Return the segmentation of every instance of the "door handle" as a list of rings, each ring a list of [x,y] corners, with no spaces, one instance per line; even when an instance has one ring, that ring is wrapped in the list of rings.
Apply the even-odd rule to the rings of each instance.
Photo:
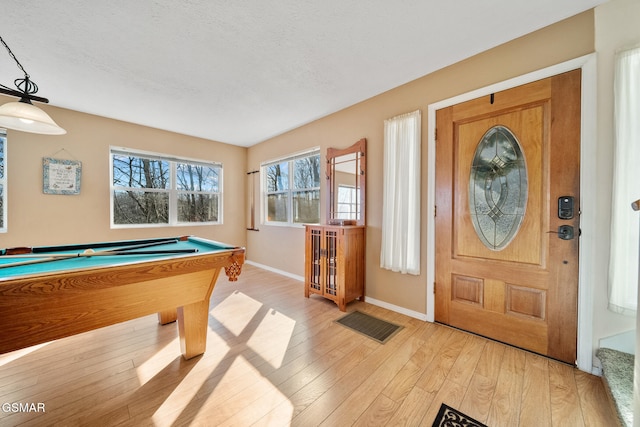
[[[557,233],[559,238],[563,240],[572,240],[575,236],[573,227],[569,225],[563,225],[558,227],[558,231]]]

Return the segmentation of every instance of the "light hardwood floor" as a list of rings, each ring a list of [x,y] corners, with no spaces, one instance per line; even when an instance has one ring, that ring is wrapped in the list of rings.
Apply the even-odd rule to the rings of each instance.
[[[0,425],[123,426],[289,426],[379,426],[431,426],[442,401],[491,426],[610,426],[617,425],[600,378],[545,358],[437,324],[428,323],[357,301],[347,306],[348,312],[357,309],[405,326],[384,346],[334,323],[342,314],[333,303],[318,297],[304,298],[302,283],[246,264],[238,282],[230,283],[221,274],[211,302],[207,351],[204,355],[185,362],[181,357],[175,324],[159,326],[154,315],[0,356],[0,403],[43,403],[46,412],[13,413],[0,409]]]

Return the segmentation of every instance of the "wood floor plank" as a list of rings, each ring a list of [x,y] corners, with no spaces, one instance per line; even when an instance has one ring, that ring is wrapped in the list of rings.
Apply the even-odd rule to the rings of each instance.
[[[396,412],[391,417],[387,425],[394,426],[414,426],[423,425],[422,422],[434,399],[434,394],[425,391],[419,387],[413,387],[408,394]]]
[[[467,340],[472,338],[470,335],[453,329],[447,340],[435,356],[433,360],[425,370],[416,385],[428,392],[436,392],[441,388],[448,374],[458,357]]]
[[[390,424],[390,420],[397,412],[400,405],[396,402],[383,394],[379,394],[370,406],[369,405],[353,425],[360,427],[370,427],[383,426]]]
[[[461,411],[475,419],[484,423],[488,417],[491,405],[495,392],[505,347],[504,345],[491,341],[486,343],[482,348],[478,362],[460,407]]]
[[[428,426],[432,424],[440,408],[443,403],[453,408],[459,408],[463,396],[465,391],[464,387],[452,381],[445,381],[442,386],[438,389],[436,393],[428,393],[434,396],[427,408],[423,417],[419,425],[423,425]]]
[[[424,341],[419,338],[417,333],[415,333],[400,344],[380,367],[368,375],[364,381],[345,399],[341,402],[321,424],[326,426],[337,425],[344,422],[348,425],[352,424],[361,416],[364,411],[375,399],[406,364],[417,349],[424,345]]]
[[[575,376],[581,408],[585,425],[591,427],[602,426],[606,425],[611,426],[616,426],[620,425],[618,418],[608,399],[607,392],[600,378],[581,371],[575,371]]]
[[[580,405],[578,392],[574,374],[575,368],[569,366],[558,362],[549,362],[549,370],[551,409],[552,424],[555,426],[566,426],[568,425],[578,427],[584,426],[584,422]]]
[[[495,427],[509,427],[519,425],[521,403],[524,380],[525,354],[523,351],[510,347],[505,347],[505,349],[500,368],[494,394],[489,411],[486,424]]]
[[[552,426],[550,402],[549,377],[548,360],[538,355],[527,353],[525,356],[525,365],[520,420],[520,425],[524,426],[531,425],[541,426]]]
[[[320,396],[307,406],[300,412],[295,414],[292,425],[304,426],[315,425],[321,422],[330,414],[359,386],[368,378],[370,373],[377,370],[400,346],[400,343],[410,338],[413,332],[412,330],[405,328],[397,334],[388,342],[385,345],[381,345],[368,356],[366,364],[360,364],[340,378],[331,387],[331,393],[326,393],[327,389],[323,387]],[[316,392],[320,392],[319,388]]]
[[[456,382],[466,388],[469,384],[473,374],[482,355],[487,341],[478,337],[470,336],[467,341],[447,376],[447,380]]]
[[[462,410],[491,426],[568,425],[607,426],[617,423],[599,378],[544,358],[444,326],[423,321],[357,300],[347,306],[348,311],[359,310],[403,326],[402,330],[383,346],[334,322],[344,315],[333,302],[318,297],[304,298],[301,282],[246,264],[237,283],[219,279],[211,299],[206,353],[187,362],[181,357],[176,324],[160,326],[153,315],[0,356],[0,402],[42,402],[47,406],[44,413],[16,413],[0,411],[0,426],[82,426],[93,425],[122,427],[199,426],[222,425],[245,426],[335,425],[341,426],[430,425],[443,402]]]

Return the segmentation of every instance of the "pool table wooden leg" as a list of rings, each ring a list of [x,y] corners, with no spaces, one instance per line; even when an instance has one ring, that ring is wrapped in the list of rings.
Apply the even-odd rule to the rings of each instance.
[[[161,311],[157,313],[158,317],[158,320],[161,325],[164,325],[169,323],[174,322],[177,320],[177,310],[175,309],[171,309],[167,310]]]
[[[183,356],[186,360],[204,353],[206,348],[206,342],[208,326],[208,317],[209,299],[180,307],[177,310],[179,335],[181,349]]]

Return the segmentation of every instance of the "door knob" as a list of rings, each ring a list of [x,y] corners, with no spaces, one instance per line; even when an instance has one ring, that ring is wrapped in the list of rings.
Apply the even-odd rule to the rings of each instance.
[[[571,226],[567,225],[563,225],[558,227],[558,237],[563,240],[572,240],[574,237],[574,228]]]

